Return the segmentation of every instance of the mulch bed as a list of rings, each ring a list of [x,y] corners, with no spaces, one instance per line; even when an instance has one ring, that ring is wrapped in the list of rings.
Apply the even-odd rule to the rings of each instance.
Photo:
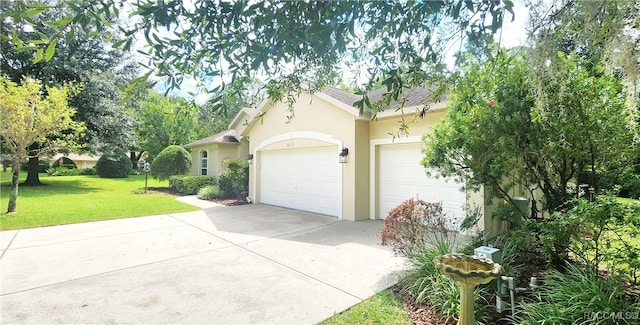
[[[405,311],[409,314],[412,324],[421,325],[455,325],[457,322],[453,319],[444,317],[427,304],[421,305],[415,304],[409,296],[403,295],[400,291],[399,287],[396,285],[388,289],[392,292],[403,302]]]
[[[245,200],[227,199],[211,199],[213,200],[208,200],[222,205],[229,206],[238,206],[248,204]]]

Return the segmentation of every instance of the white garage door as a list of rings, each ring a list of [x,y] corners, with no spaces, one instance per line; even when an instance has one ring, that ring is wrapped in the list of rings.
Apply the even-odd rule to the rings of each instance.
[[[464,192],[460,190],[463,184],[457,183],[440,178],[431,178],[426,175],[424,168],[420,163],[422,158],[421,143],[409,143],[407,144],[390,144],[377,146],[378,160],[378,172],[377,183],[378,189],[377,212],[377,218],[385,218],[390,211],[403,201],[412,198],[417,198],[429,202],[442,202],[444,211],[448,218],[448,228],[452,230],[458,230],[459,224],[465,216],[464,211],[466,196]]]
[[[300,148],[283,150],[263,151],[261,155],[260,170],[260,197],[262,203],[291,208],[333,216],[341,216],[341,193],[342,183],[341,172],[342,168],[338,161],[338,146],[328,146],[326,147]]]

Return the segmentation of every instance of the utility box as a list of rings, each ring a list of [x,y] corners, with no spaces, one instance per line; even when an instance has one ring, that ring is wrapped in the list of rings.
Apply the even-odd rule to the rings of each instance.
[[[513,197],[512,200],[515,206],[512,218],[508,221],[510,221],[511,225],[518,226],[522,225],[522,221],[527,218],[530,211],[530,200],[526,198],[522,197]]]
[[[481,258],[487,259],[495,263],[501,263],[501,250],[493,247],[483,246],[481,246],[474,249],[474,255]]]

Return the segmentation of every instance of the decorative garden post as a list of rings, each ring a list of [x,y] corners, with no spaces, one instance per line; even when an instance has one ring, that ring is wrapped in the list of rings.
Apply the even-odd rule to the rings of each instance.
[[[148,173],[150,170],[150,163],[146,162],[145,161],[141,159],[138,163],[138,167],[145,172],[145,182],[144,193],[148,192],[147,191],[148,177]]]

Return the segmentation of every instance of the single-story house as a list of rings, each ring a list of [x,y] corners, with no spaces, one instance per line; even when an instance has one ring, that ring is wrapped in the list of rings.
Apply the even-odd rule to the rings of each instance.
[[[381,112],[372,120],[370,112],[361,113],[352,104],[361,97],[338,88],[328,87],[314,94],[300,94],[290,110],[287,103],[264,102],[256,109],[243,109],[230,125],[228,131],[188,144],[193,156],[193,174],[217,175],[225,158],[250,159],[249,196],[252,202],[280,206],[323,214],[346,220],[384,219],[390,210],[403,201],[413,197],[432,202],[442,202],[452,228],[457,227],[464,217],[467,210],[476,207],[483,216],[492,215],[484,203],[484,188],[478,192],[465,191],[463,184],[440,178],[428,177],[422,165],[422,136],[430,132],[445,115],[445,102],[433,103],[423,118],[417,118],[415,112],[423,106],[430,92],[424,88],[404,92],[405,108],[399,112],[391,107]],[[391,135],[399,130],[403,118],[409,125],[409,134],[396,137]],[[491,220],[481,216],[479,229]],[[373,100],[381,94],[374,92],[369,96]]]
[[[56,161],[64,157],[66,157],[70,159],[76,164],[77,168],[83,169],[95,167],[99,158],[100,157],[86,154],[82,154],[70,153],[66,155],[62,154],[57,154],[49,160],[51,166],[55,161]]]

